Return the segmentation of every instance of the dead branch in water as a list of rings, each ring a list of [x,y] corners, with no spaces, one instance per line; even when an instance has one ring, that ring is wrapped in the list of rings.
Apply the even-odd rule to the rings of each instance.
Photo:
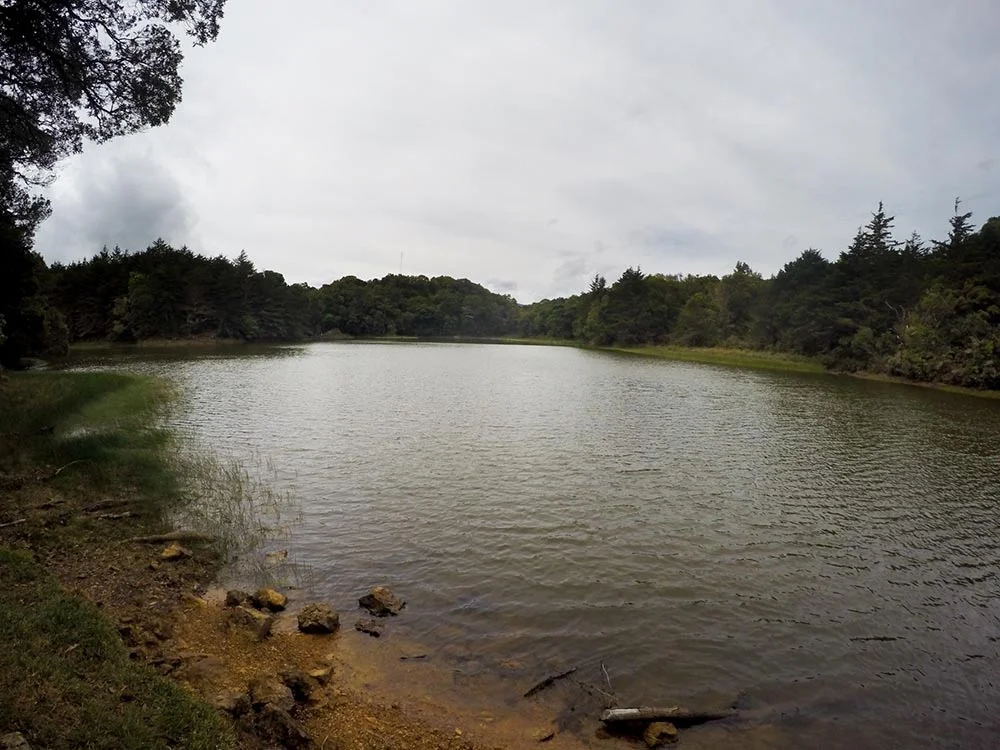
[[[176,541],[179,542],[213,542],[217,539],[214,536],[192,531],[177,531],[159,535],[134,537],[128,540],[130,542],[150,544],[157,544]]]
[[[565,678],[571,675],[577,671],[576,667],[566,671],[546,678],[535,685],[522,695],[523,697],[528,698],[549,687],[557,681]]]
[[[16,520],[4,523],[0,523],[0,528],[4,528],[21,524],[25,523],[27,520],[26,518],[22,518]]]
[[[678,721],[691,724],[723,719],[735,716],[737,712],[732,710],[718,711],[696,711],[682,707],[644,707],[606,709],[600,716],[601,722],[608,723],[639,721]]]

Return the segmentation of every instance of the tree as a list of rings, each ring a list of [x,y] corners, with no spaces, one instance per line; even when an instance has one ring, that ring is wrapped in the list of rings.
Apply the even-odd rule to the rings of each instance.
[[[48,310],[48,301],[35,293],[33,233],[49,212],[48,202],[33,191],[48,182],[57,160],[82,150],[85,140],[101,141],[168,122],[182,94],[179,68],[182,58],[179,34],[186,33],[199,46],[215,39],[225,0],[0,0],[0,276],[12,277],[33,288],[14,286],[4,298],[8,337],[0,350],[0,358],[13,363],[61,330],[54,310]],[[41,326],[48,333],[40,339],[36,331],[20,330],[22,325]]]
[[[181,47],[177,32],[183,28],[198,46],[215,39],[225,0],[5,0],[0,6],[0,173],[3,183],[29,187],[45,181],[56,160],[81,150],[85,140],[101,141],[168,122],[181,96]]]

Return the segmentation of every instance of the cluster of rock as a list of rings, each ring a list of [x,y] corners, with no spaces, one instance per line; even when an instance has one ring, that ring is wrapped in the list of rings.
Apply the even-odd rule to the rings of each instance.
[[[216,707],[230,715],[240,730],[275,746],[286,748],[301,748],[310,746],[310,738],[295,717],[300,707],[313,701],[317,689],[331,680],[332,669],[328,667],[311,671],[307,673],[293,669],[286,670],[277,675],[262,676],[252,680],[245,691],[230,691],[220,694],[214,702]]]
[[[254,633],[258,641],[270,636],[275,620],[275,613],[285,610],[288,604],[287,596],[273,589],[262,588],[253,593],[235,589],[226,592],[225,604],[230,610],[226,619],[230,625]],[[393,593],[388,587],[377,586],[359,599],[359,606],[369,612],[371,617],[357,619],[355,629],[378,638],[383,632],[382,618],[398,615],[406,603]],[[298,628],[301,632],[311,634],[328,634],[336,631],[340,624],[339,614],[326,603],[306,603],[297,614]]]

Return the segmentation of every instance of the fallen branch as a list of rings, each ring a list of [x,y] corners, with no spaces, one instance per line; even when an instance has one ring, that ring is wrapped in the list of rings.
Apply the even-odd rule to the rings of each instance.
[[[566,671],[546,678],[535,685],[522,695],[523,697],[528,698],[549,687],[557,681],[565,678],[571,675],[577,671],[576,667]]]
[[[87,512],[92,512],[130,505],[132,501],[127,499],[107,499],[88,505],[83,509]]]
[[[179,542],[213,542],[217,539],[214,536],[192,531],[177,531],[159,535],[134,537],[128,540],[130,542],[150,544],[157,544],[176,541]]]
[[[600,720],[605,723],[640,721],[667,721],[694,724],[733,717],[738,713],[732,710],[716,711],[696,711],[686,708],[685,707],[650,707],[618,708],[605,710],[600,716]]]
[[[99,514],[95,517],[103,520],[117,520],[131,517],[134,515],[129,511],[118,513],[105,513]]]
[[[27,520],[26,518],[22,518],[16,520],[4,523],[0,523],[0,528],[3,528],[17,525],[25,523]]]

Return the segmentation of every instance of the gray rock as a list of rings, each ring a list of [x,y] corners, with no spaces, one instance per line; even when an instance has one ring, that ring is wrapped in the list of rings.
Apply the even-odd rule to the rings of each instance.
[[[290,688],[276,676],[270,675],[256,678],[250,682],[248,689],[252,705],[259,710],[261,706],[272,705],[286,711],[290,710],[295,704],[294,696]]]
[[[281,672],[279,676],[282,681],[291,691],[296,701],[305,702],[311,698],[313,692],[318,686],[318,682],[310,676],[300,670],[294,669],[290,669]]]
[[[250,698],[246,692],[232,691],[223,691],[216,696],[212,701],[212,705],[217,709],[225,712],[234,717],[242,716],[250,711],[252,706]]]
[[[266,704],[261,708],[254,721],[254,727],[260,737],[281,747],[290,748],[302,748],[310,746],[311,740],[302,728],[290,715],[287,711],[272,704]]]
[[[248,592],[242,590],[234,589],[226,591],[225,602],[225,606],[230,607],[234,607],[244,605],[250,603],[252,600],[252,595]]]
[[[339,614],[326,604],[318,603],[305,604],[298,615],[298,627],[301,632],[321,634],[332,633],[339,627]]]
[[[398,615],[401,609],[405,606],[405,602],[399,599],[388,587],[376,586],[367,594],[359,599],[359,605],[367,610],[376,617],[385,617],[391,615]]]
[[[653,722],[646,727],[643,736],[644,741],[648,748],[657,748],[678,742],[678,730],[672,723],[666,722]]]
[[[267,609],[273,612],[281,611],[286,608],[288,601],[287,596],[273,589],[267,588],[260,588],[252,597],[254,606],[260,609]]]
[[[30,750],[30,746],[24,736],[19,732],[13,732],[0,736],[0,750]]]
[[[274,617],[244,606],[239,606],[227,611],[226,621],[230,627],[246,630],[252,633],[258,641],[262,641],[270,635],[275,619]]]

